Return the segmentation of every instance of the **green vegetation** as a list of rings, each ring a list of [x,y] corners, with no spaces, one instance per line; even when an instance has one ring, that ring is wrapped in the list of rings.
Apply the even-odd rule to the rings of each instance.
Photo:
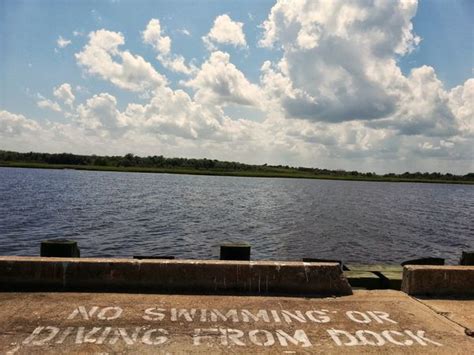
[[[114,156],[78,155],[67,153],[54,154],[29,152],[30,153],[22,153],[0,150],[0,166],[7,167],[36,168],[69,169],[132,172],[165,173],[209,175],[300,178],[331,179],[373,181],[412,182],[447,183],[455,183],[474,184],[474,173],[463,175],[444,174],[438,173],[410,173],[378,175],[374,173],[363,173],[356,171],[332,170],[315,168],[263,165],[253,165],[231,162],[206,159],[166,158],[162,156],[156,156],[140,157],[130,154],[123,156]]]

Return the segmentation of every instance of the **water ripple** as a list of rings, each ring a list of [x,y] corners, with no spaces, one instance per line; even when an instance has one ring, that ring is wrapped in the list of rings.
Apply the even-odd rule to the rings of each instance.
[[[347,262],[374,262],[397,263],[407,259],[425,256],[441,256],[453,263],[458,260],[461,250],[474,249],[474,227],[471,221],[474,209],[474,187],[462,185],[449,185],[280,179],[93,172],[0,168],[0,255],[38,255],[40,240],[52,238],[72,238],[78,241],[83,256],[130,256],[139,254],[174,255],[180,258],[218,258],[220,243],[242,241],[251,243],[253,259],[300,259],[304,257],[339,258]]]

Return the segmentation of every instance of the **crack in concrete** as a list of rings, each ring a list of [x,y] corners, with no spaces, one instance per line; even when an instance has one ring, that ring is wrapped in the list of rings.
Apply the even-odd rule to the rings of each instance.
[[[421,300],[412,296],[408,295],[410,298],[421,304],[438,315],[444,318],[450,322],[455,324],[464,329],[464,333],[465,335],[470,337],[474,337],[474,330],[471,329],[465,326],[461,323],[456,321],[455,320],[450,318],[449,316],[452,312],[442,312],[438,311],[433,307],[425,303]]]

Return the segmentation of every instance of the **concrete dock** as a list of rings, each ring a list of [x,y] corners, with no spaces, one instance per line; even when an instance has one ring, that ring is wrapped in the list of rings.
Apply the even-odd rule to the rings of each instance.
[[[170,354],[193,353],[285,353],[390,353],[472,354],[474,347],[474,266],[406,266],[403,270],[402,290],[352,290],[338,263],[268,262],[102,259],[11,257],[0,257],[0,326],[0,353],[10,354],[61,353],[146,353]]]
[[[356,291],[351,296],[314,298],[235,296],[200,296],[109,293],[0,293],[0,351],[5,354],[66,353],[135,353],[140,354],[155,353],[170,354],[193,353],[286,353],[339,353],[472,354],[474,338],[467,335],[474,322],[474,300],[441,301],[413,298],[399,291],[381,290],[377,291]]]

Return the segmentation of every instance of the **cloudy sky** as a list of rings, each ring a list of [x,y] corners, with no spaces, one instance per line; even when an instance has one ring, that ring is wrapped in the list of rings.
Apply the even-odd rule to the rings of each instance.
[[[429,171],[464,173],[474,170],[474,58],[473,44],[474,2],[469,0],[446,1],[442,0],[375,0],[353,1],[340,0],[244,1],[125,1],[38,1],[0,0],[0,149],[20,151],[67,152],[86,154],[125,154],[199,157],[255,163],[266,163],[380,172]]]

